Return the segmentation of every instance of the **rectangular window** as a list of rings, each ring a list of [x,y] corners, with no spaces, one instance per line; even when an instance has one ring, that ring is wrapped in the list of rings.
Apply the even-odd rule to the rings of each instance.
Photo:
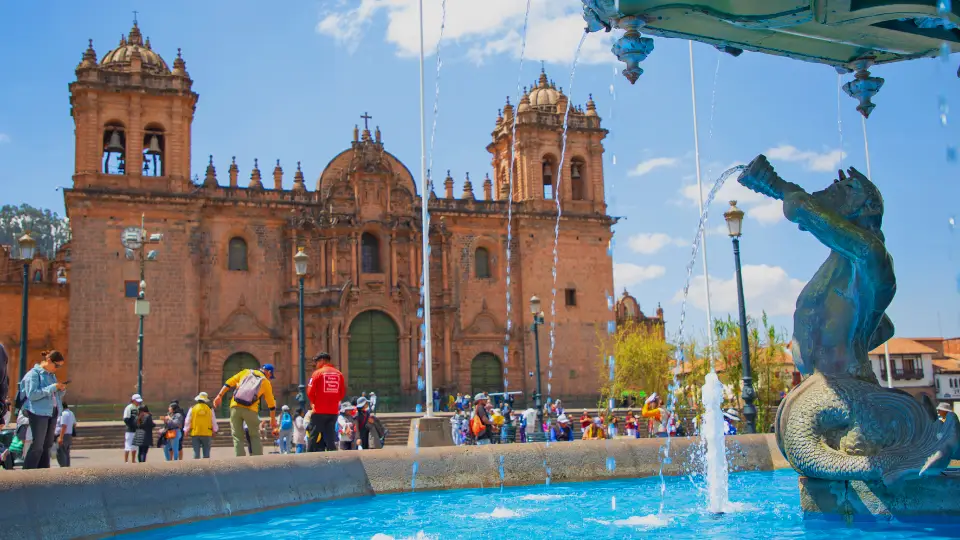
[[[124,281],[124,296],[127,298],[137,298],[139,290],[139,281],[129,281]]]
[[[565,302],[566,306],[576,306],[576,289],[565,289]]]

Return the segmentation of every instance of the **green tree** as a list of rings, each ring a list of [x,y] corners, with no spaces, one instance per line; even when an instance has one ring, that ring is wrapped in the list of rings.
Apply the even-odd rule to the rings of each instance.
[[[70,241],[70,232],[68,220],[47,209],[38,209],[26,204],[18,206],[4,204],[0,209],[0,244],[16,246],[18,238],[28,229],[37,244],[38,253],[52,258],[59,247]]]
[[[613,398],[619,400],[625,395],[637,397],[655,392],[665,396],[672,379],[674,361],[672,355],[674,347],[662,337],[658,330],[629,322],[617,329],[612,335],[602,336],[599,342],[601,385],[601,394],[605,399]],[[612,378],[609,362],[611,355],[615,358]]]

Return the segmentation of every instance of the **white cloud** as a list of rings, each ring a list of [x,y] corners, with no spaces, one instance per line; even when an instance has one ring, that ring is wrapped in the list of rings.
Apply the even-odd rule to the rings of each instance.
[[[615,289],[620,290],[642,282],[662,277],[666,272],[665,267],[657,265],[643,266],[630,263],[614,263],[614,275]]]
[[[835,172],[843,158],[847,155],[840,150],[832,150],[821,153],[810,151],[802,151],[791,145],[781,145],[767,150],[764,154],[771,160],[776,160],[790,162],[800,162],[806,169],[817,172]]]
[[[636,253],[648,255],[656,253],[668,245],[683,245],[686,243],[663,233],[639,233],[629,237],[627,242],[630,249]]]
[[[0,133],[0,144],[4,143],[8,143],[11,141],[11,137],[8,135],[4,133]]]
[[[758,265],[744,265],[742,269],[745,303],[748,314],[758,315],[764,311],[770,316],[789,315],[793,313],[798,296],[805,284],[803,281],[790,277],[784,269],[778,266]],[[734,313],[739,312],[735,276],[725,279],[710,276],[711,306],[715,317],[722,313]],[[705,280],[702,274],[692,279],[689,291],[688,302],[697,308],[705,311]],[[674,302],[682,302],[682,289],[673,298]]]
[[[748,216],[755,219],[762,224],[767,225],[774,224],[784,219],[783,212],[783,206],[782,201],[776,200],[770,200],[752,207]]]
[[[640,163],[630,170],[628,174],[630,176],[637,177],[645,175],[659,168],[676,166],[679,162],[679,160],[675,158],[661,157],[648,159]]]
[[[505,54],[515,58],[519,56],[526,2],[516,0],[448,1],[444,23],[444,41],[456,43],[466,49],[468,57],[476,63],[481,63],[493,56]],[[364,39],[372,21],[381,15],[386,21],[385,41],[395,46],[397,55],[401,57],[418,57],[420,44],[418,0],[340,0],[335,7],[323,14],[316,28],[317,33],[329,36],[350,49],[354,49]],[[585,24],[582,18],[582,3],[578,0],[531,0],[525,58],[567,64],[571,62]],[[579,61],[587,63],[616,63],[616,58],[609,52],[614,34],[596,33],[585,40]],[[424,6],[424,45],[426,54],[433,54],[439,37],[442,12],[439,0],[428,0]]]

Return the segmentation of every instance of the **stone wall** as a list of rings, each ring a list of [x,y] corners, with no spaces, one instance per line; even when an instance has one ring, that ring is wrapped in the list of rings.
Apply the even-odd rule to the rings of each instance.
[[[40,360],[40,352],[49,349],[56,349],[63,353],[67,360],[65,372],[57,374],[61,380],[69,379],[71,360],[68,348],[68,334],[67,315],[69,308],[69,287],[50,283],[31,283],[29,291],[28,318],[28,369]],[[19,370],[20,340],[22,321],[22,284],[18,283],[0,283],[0,340],[8,354],[8,375],[11,381],[9,398],[13,399],[16,392],[16,384],[20,378]]]
[[[660,466],[658,454],[665,441],[656,439],[619,439],[605,442],[583,441],[545,445],[540,443],[452,448],[421,448],[417,454],[406,448],[391,448],[375,451],[263,456],[259,458],[148,463],[137,467],[22,471],[0,484],[0,519],[6,530],[18,531],[18,538],[101,538],[116,533],[206,519],[219,518],[332,499],[410,492],[413,462],[418,462],[417,491],[500,486],[499,457],[503,457],[504,485],[543,484],[545,461],[552,469],[552,483],[655,476]],[[727,437],[732,470],[772,470],[786,466],[771,434]],[[673,439],[673,463],[664,465],[664,474],[682,475],[696,439]],[[616,459],[615,470],[607,470],[607,457]],[[163,510],[145,512],[144,507]]]

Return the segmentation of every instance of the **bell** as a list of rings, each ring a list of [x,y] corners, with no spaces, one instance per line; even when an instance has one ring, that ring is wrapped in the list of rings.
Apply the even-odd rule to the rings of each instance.
[[[549,163],[545,162],[543,164],[543,177],[548,178],[552,176],[552,174]]]
[[[578,179],[581,177],[580,173],[580,169],[579,165],[575,164],[572,166],[572,170],[571,177],[574,179]]]
[[[150,139],[148,147],[144,153],[147,155],[157,156],[161,155],[161,151],[159,143],[159,139],[157,135],[152,135]]]
[[[118,153],[124,153],[124,147],[121,141],[120,134],[119,130],[112,130],[108,143],[105,148],[105,152]]]

